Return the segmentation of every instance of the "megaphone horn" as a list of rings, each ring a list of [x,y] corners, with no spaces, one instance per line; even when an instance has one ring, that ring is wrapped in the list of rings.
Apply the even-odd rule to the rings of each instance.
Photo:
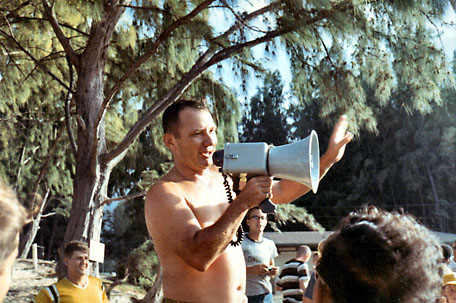
[[[318,137],[315,131],[312,130],[311,134],[303,140],[297,142],[270,148],[268,156],[268,167],[269,175],[298,182],[306,185],[311,188],[314,193],[316,193],[318,187],[320,176],[320,164],[319,160],[320,158]]]

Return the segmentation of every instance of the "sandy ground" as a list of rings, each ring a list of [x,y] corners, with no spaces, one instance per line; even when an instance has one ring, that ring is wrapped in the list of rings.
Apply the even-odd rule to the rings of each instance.
[[[55,262],[44,261],[40,260],[38,266],[38,270],[33,269],[33,264],[31,260],[17,260],[13,268],[13,281],[4,303],[30,303],[34,296],[38,293],[41,288],[52,284],[57,281],[54,270],[55,266]],[[136,293],[122,293],[114,289],[111,293],[110,303],[128,303],[133,301],[129,299],[132,296],[137,297]],[[91,303],[89,302],[80,302],[83,303]]]

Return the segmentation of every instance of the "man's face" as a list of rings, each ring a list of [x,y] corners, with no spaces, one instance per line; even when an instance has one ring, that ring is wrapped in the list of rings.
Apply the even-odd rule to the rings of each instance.
[[[0,302],[3,302],[4,297],[5,297],[10,286],[12,281],[12,267],[15,261],[17,254],[17,249],[15,249],[11,254],[5,261],[3,264],[0,264]]]
[[[456,242],[455,243],[454,242],[452,246],[453,252],[453,259],[456,260]]]
[[[68,276],[82,276],[87,274],[88,265],[89,263],[88,258],[88,254],[87,252],[79,251],[74,251],[71,257],[69,258],[65,257],[64,260],[64,264],[67,266]]]
[[[268,222],[267,218],[267,214],[263,213],[260,209],[254,209],[249,213],[249,217],[247,218],[246,223],[249,227],[249,232],[258,232],[263,231],[266,226]]]
[[[209,112],[205,110],[198,110],[190,108],[186,108],[179,113],[178,136],[170,134],[165,134],[165,144],[171,149],[176,164],[182,164],[193,170],[199,170],[204,169],[212,165],[212,156],[215,150],[217,142],[216,130],[216,126]]]

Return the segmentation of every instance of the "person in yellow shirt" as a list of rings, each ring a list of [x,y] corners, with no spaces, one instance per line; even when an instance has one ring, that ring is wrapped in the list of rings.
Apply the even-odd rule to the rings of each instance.
[[[85,243],[78,241],[71,241],[66,244],[64,248],[64,261],[67,271],[66,277],[51,285],[42,289],[34,299],[34,303],[76,303],[80,302],[101,303],[107,303],[108,299],[104,290],[100,279],[87,275],[88,266],[89,264],[88,255],[89,249]]]

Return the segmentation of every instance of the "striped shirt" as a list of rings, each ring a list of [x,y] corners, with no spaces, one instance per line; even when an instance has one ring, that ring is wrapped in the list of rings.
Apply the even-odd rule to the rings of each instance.
[[[303,291],[300,287],[300,280],[305,282],[305,285],[307,285],[310,278],[310,272],[307,263],[295,259],[293,259],[286,262],[283,267],[279,276],[279,280],[276,284],[282,288],[283,300],[284,303],[293,303],[302,302]]]

